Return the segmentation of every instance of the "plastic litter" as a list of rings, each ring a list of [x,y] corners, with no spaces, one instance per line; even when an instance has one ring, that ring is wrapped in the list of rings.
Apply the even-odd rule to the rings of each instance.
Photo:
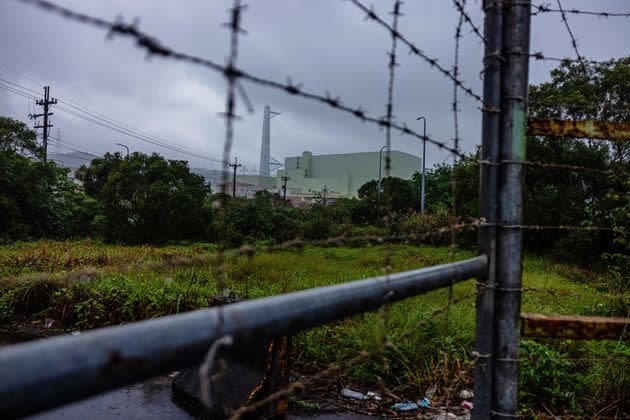
[[[468,401],[462,401],[461,404],[462,407],[468,409],[468,410],[472,410],[474,405],[473,404],[472,402]]]
[[[366,394],[369,399],[372,399],[378,401],[382,400],[382,397],[379,395],[371,391],[368,391],[367,394]]]
[[[344,388],[341,392],[342,395],[349,398],[356,399],[367,399],[366,395],[362,393],[348,388]]]
[[[467,389],[465,389],[460,391],[459,396],[461,399],[465,399],[464,400],[473,398],[474,395],[472,391]]]
[[[430,408],[431,404],[430,405],[430,401],[428,398],[424,398],[422,399],[417,401],[418,406],[424,408]]]
[[[50,328],[55,324],[55,320],[51,318],[45,318],[44,324],[45,328]]]
[[[434,395],[437,390],[437,384],[433,384],[430,388],[429,387],[425,393],[425,396],[427,399],[431,399]]]
[[[400,412],[408,411],[411,411],[419,409],[419,405],[414,402],[410,401],[406,401],[408,402],[400,403],[396,403],[394,404],[389,408]]]

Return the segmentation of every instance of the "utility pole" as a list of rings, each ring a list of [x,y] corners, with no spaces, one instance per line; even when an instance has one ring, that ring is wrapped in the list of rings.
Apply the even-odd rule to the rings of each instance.
[[[286,176],[281,177],[281,178],[283,182],[283,188],[282,186],[283,192],[283,198],[286,199],[287,181],[291,178],[285,175]]]
[[[326,206],[326,195],[328,191],[327,186],[326,184],[323,189],[323,198],[322,203],[323,201],[323,206]]]
[[[380,203],[381,199],[381,193],[382,171],[382,154],[383,150],[388,146],[385,145],[380,149],[379,154],[379,176],[377,188],[377,224],[380,225],[380,211],[381,207]]]
[[[236,174],[237,168],[242,166],[242,165],[237,163],[237,157],[235,157],[235,159],[234,164],[229,164],[230,167],[233,167],[233,189],[232,187],[233,193],[233,197],[236,197]]]
[[[47,151],[49,128],[54,126],[48,122],[48,117],[54,113],[49,112],[50,105],[53,105],[57,103],[57,100],[49,97],[49,86],[44,87],[44,100],[37,100],[36,104],[43,107],[43,114],[30,114],[28,118],[34,119],[43,116],[44,120],[43,125],[37,125],[33,128],[43,128],[43,149],[44,147],[43,161],[46,162],[47,160]]]
[[[424,127],[422,144],[423,142],[422,163],[422,168],[421,189],[421,214],[424,214],[425,210],[425,173],[426,151],[426,118],[423,116],[421,116],[416,119],[419,120],[423,119],[423,127]]]

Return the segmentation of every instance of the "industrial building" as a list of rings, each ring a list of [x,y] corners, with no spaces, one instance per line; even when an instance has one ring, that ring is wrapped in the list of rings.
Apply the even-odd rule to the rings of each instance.
[[[287,184],[287,196],[303,195],[307,196],[315,192],[325,192],[331,197],[356,197],[361,186],[371,180],[379,180],[379,165],[382,177],[386,177],[386,170],[385,153],[373,152],[322,155],[314,155],[310,152],[306,151],[299,156],[285,158],[283,170],[277,170],[276,187],[280,192],[284,183],[284,177],[288,177]],[[391,163],[390,176],[410,180],[415,172],[420,172],[422,161],[419,157],[400,151],[390,151]]]

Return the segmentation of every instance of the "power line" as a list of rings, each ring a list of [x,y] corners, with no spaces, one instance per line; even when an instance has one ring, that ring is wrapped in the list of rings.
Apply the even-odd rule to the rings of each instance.
[[[123,129],[89,116],[58,105],[56,108],[63,112],[81,119],[130,137],[173,151],[196,158],[217,162],[222,162],[218,159],[214,158],[194,152],[190,152],[168,144],[160,142],[152,138]]]
[[[20,88],[36,95],[38,96],[42,95],[38,92],[29,88],[23,86],[5,79],[1,78],[0,77],[0,81],[1,81]]]
[[[74,103],[80,105],[66,97],[66,101],[58,101],[71,109],[57,104],[57,109],[69,114],[100,126],[151,144],[179,153],[193,157],[218,163],[222,163],[221,159],[213,157],[172,145],[167,142],[151,136],[144,134],[138,130],[125,125],[107,117],[102,114],[89,112],[78,106],[71,104]],[[0,84],[1,87],[20,95],[32,99],[38,99],[32,96],[27,93],[11,87]],[[32,92],[37,94],[37,92],[19,84],[0,78],[0,80],[15,86],[28,92]]]
[[[29,99],[37,99],[37,98],[24,92],[6,85],[0,83],[0,88],[1,88],[5,90],[16,94],[26,98]]]
[[[65,150],[82,153],[87,153],[80,150],[79,150],[69,147],[60,144],[56,144],[53,140],[49,143],[55,146]],[[90,162],[93,160],[91,159],[80,156],[71,156],[74,158]],[[100,155],[96,155],[94,156],[101,157]],[[91,154],[93,153],[88,153]]]

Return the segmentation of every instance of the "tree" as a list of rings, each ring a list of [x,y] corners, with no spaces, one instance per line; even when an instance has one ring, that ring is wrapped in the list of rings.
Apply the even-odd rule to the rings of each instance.
[[[380,201],[379,198],[379,188],[378,181],[374,180],[369,181],[361,186],[358,191],[358,197],[363,200],[369,207],[373,208],[375,214],[378,207],[378,203],[380,202],[382,216],[386,214],[390,209],[394,212],[402,212],[411,210],[419,206],[417,198],[417,192],[410,181],[395,177],[388,177],[381,180]]]
[[[157,154],[148,155],[137,152],[124,159],[119,153],[111,154],[107,153],[104,157],[93,160],[90,166],[83,166],[77,172],[77,178],[83,182],[87,194],[98,202],[103,210],[99,221],[101,232],[107,239],[129,242],[162,242],[168,240],[174,240],[202,238],[209,230],[212,211],[205,203],[210,193],[210,188],[201,176],[191,173],[185,161],[167,160]]]
[[[85,219],[86,210],[91,207],[83,205],[84,196],[76,184],[67,179],[67,170],[59,167],[53,162],[44,163],[39,160],[43,149],[37,145],[35,132],[31,130],[22,122],[6,117],[0,117],[0,215],[0,239],[25,239],[33,237],[65,237],[83,234],[81,227],[76,221]]]
[[[457,216],[478,217],[478,193],[479,175],[478,166],[475,161],[479,158],[479,152],[467,155],[467,159],[458,160],[454,165],[438,164],[426,172],[426,186],[425,207],[428,212],[452,212],[453,206],[453,200],[455,196],[455,211]],[[421,174],[416,172],[413,177],[414,189],[419,191],[421,187]]]
[[[534,118],[549,118],[571,120],[590,119],[613,122],[630,122],[630,56],[602,63],[565,62],[551,72],[551,81],[530,88],[530,116]],[[607,176],[591,171],[569,171],[565,169],[528,167],[526,173],[524,196],[524,223],[543,225],[580,225],[585,224],[610,226],[610,213],[617,207],[613,197],[627,194],[624,177]],[[629,143],[600,140],[538,137],[527,138],[527,150],[528,160],[574,165],[600,170],[630,171],[630,147]],[[552,250],[558,256],[585,264],[593,263],[601,254],[614,248],[612,234],[604,232],[525,232],[526,245],[539,251]]]
[[[7,117],[0,116],[0,153],[10,153],[25,156],[32,156],[40,159],[43,154],[43,148],[38,145],[36,139],[36,133],[28,128],[23,122]]]

